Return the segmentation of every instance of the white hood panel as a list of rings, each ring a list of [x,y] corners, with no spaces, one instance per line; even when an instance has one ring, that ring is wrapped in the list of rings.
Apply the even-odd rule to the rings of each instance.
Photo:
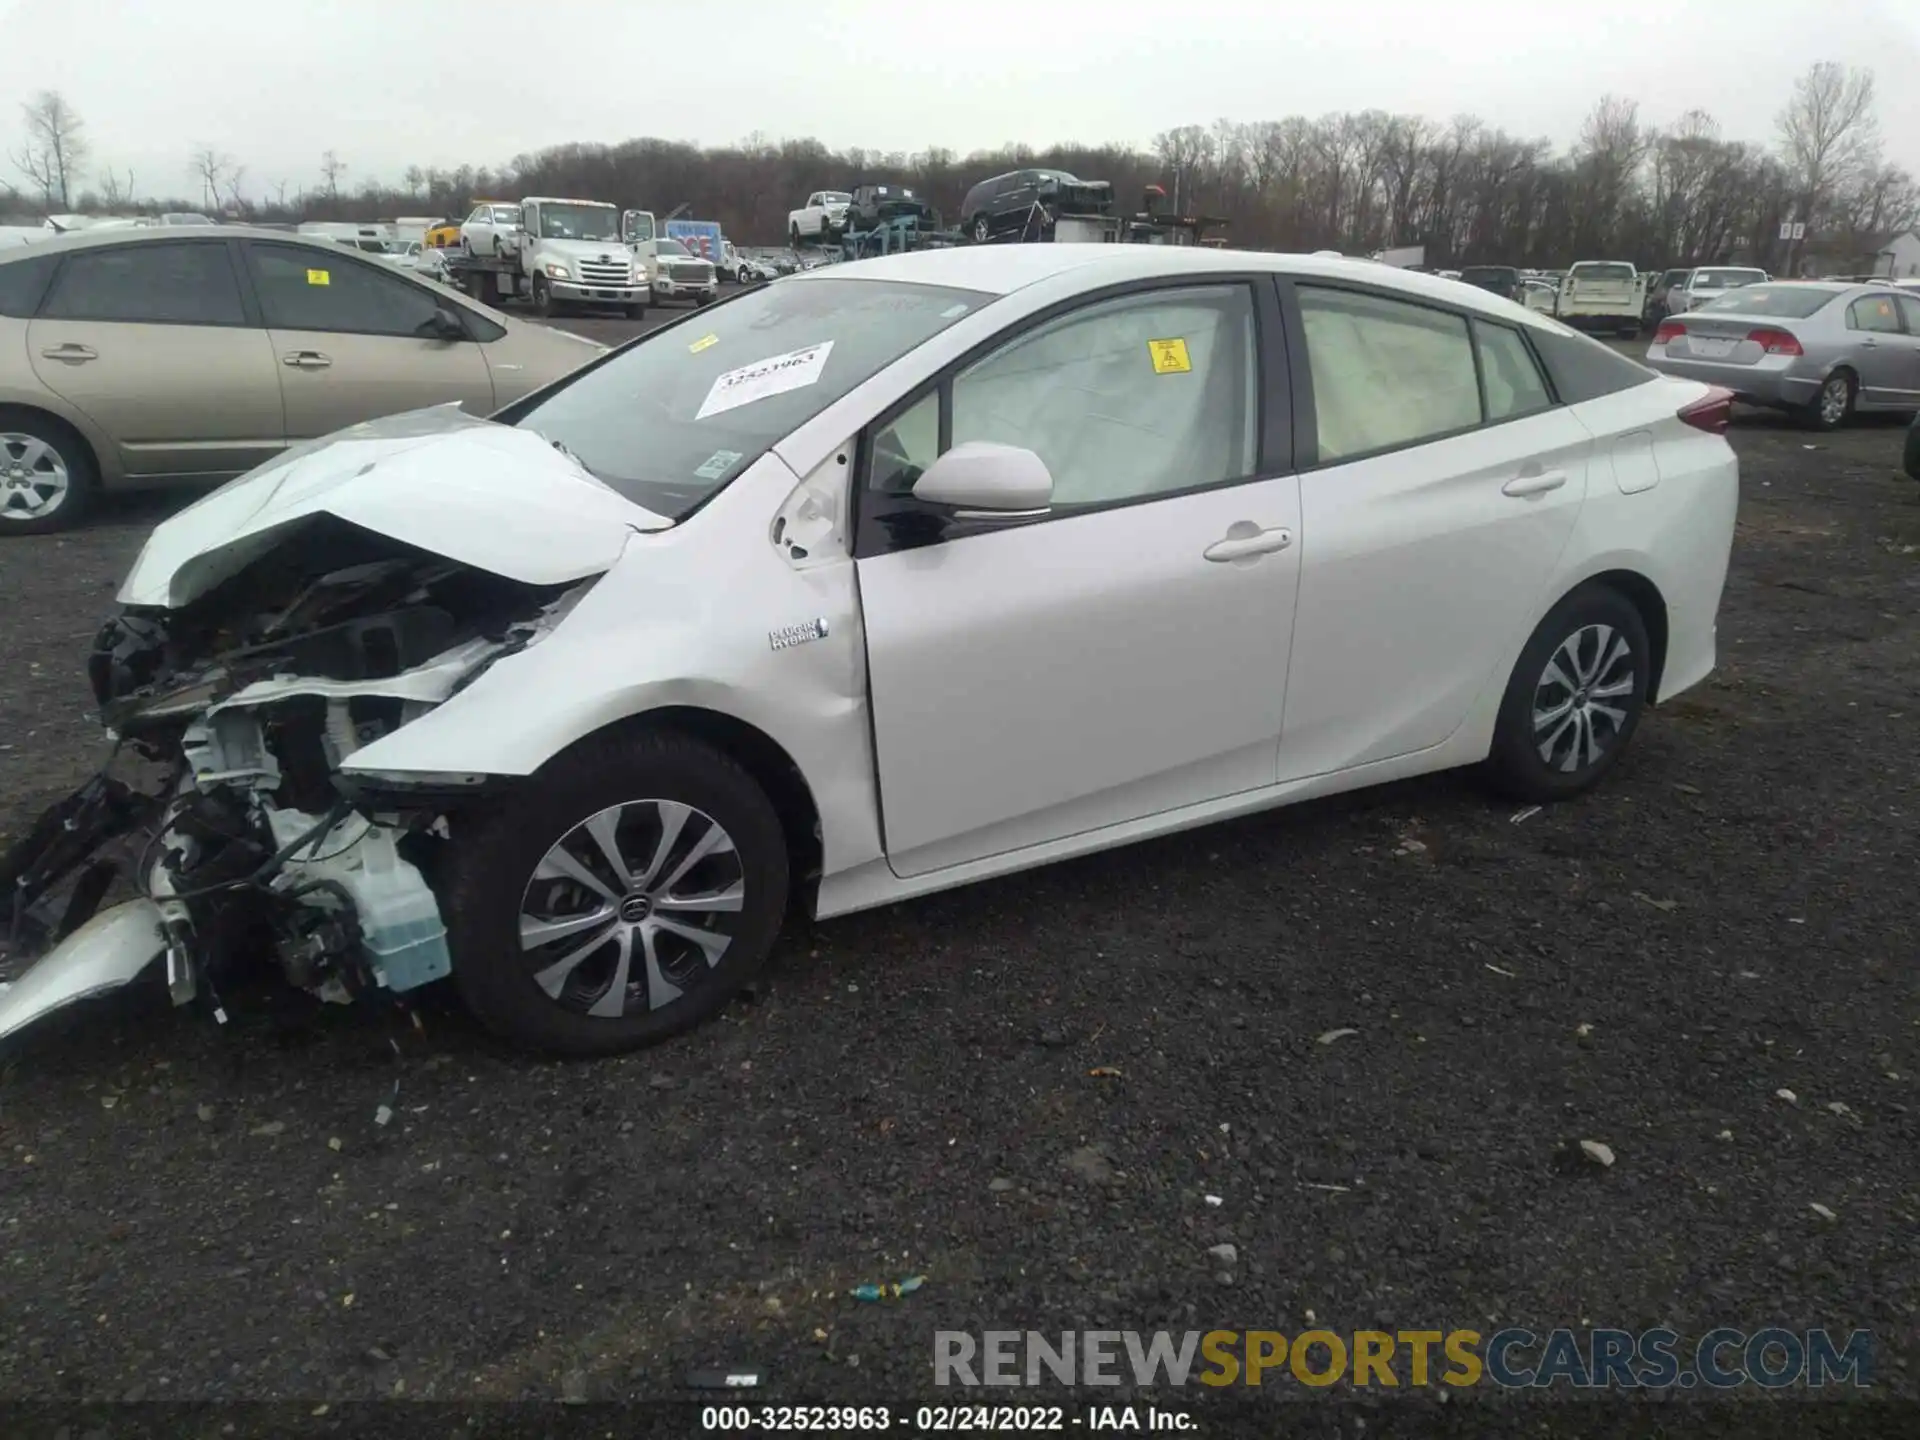
[[[218,489],[155,528],[117,597],[123,605],[182,606],[271,549],[289,527],[323,513],[451,560],[531,585],[563,584],[611,569],[633,532],[666,529],[672,522],[618,495],[537,434],[469,416],[450,404],[367,422],[299,447]]]

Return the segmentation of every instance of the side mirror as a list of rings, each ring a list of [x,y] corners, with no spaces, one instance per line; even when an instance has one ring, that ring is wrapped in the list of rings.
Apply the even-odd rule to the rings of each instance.
[[[458,316],[448,307],[442,305],[437,307],[432,317],[422,324],[420,332],[424,338],[452,341],[467,339],[467,331]]]
[[[967,442],[953,447],[933,462],[915,483],[912,493],[917,500],[956,508],[954,518],[963,521],[1021,520],[1042,517],[1050,510],[1053,480],[1043,460],[1030,449],[990,442]]]

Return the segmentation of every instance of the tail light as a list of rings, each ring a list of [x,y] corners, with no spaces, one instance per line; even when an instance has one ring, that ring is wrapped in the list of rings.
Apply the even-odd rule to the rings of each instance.
[[[1712,387],[1706,396],[1680,409],[1676,417],[1687,425],[1711,434],[1724,434],[1729,429],[1734,398],[1733,392],[1720,387]]]
[[[1766,354],[1797,357],[1805,354],[1796,336],[1786,330],[1770,328],[1762,328],[1751,331],[1746,339],[1761,345]]]
[[[1653,338],[1653,344],[1665,344],[1686,334],[1685,327],[1676,321],[1669,320],[1661,323],[1657,329]]]

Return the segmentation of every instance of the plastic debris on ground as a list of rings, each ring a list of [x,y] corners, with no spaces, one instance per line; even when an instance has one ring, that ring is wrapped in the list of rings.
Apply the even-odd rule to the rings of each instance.
[[[1089,1076],[1095,1078],[1122,1078],[1122,1072],[1120,1068],[1115,1066],[1095,1066],[1087,1072]]]
[[[1317,1036],[1317,1043],[1324,1046],[1330,1045],[1345,1037],[1358,1035],[1360,1032],[1353,1027],[1331,1029]]]
[[[1610,1147],[1601,1142],[1590,1140],[1579,1141],[1580,1148],[1587,1158],[1603,1168],[1611,1168],[1615,1163],[1615,1156]]]
[[[847,1292],[857,1301],[870,1302],[901,1298],[918,1290],[926,1283],[927,1277],[923,1275],[915,1275],[891,1284],[862,1284]]]
[[[1510,823],[1517,824],[1521,823],[1540,813],[1543,807],[1535,805],[1523,809],[1510,816]]]
[[[690,1389],[717,1390],[756,1388],[762,1384],[764,1373],[755,1368],[739,1367],[722,1367],[692,1371],[687,1375],[685,1383]]]

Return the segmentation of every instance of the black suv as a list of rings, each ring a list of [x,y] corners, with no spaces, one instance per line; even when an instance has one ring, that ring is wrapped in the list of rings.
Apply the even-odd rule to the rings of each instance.
[[[907,216],[915,216],[921,224],[932,225],[934,217],[931,206],[917,195],[913,189],[891,184],[869,184],[854,187],[846,218],[846,230],[851,233],[870,230],[884,223]]]
[[[1514,300],[1517,296],[1521,277],[1517,268],[1508,266],[1467,266],[1462,268],[1459,279],[1463,282],[1481,288],[1508,300]]]
[[[1061,170],[1029,169],[1010,172],[979,182],[968,191],[961,206],[961,227],[969,239],[984,242],[999,234],[1027,233],[1031,224],[1036,232],[1046,224],[1034,212],[1039,206],[1052,213],[1112,215],[1114,204],[1112,186],[1107,182],[1087,182]]]

